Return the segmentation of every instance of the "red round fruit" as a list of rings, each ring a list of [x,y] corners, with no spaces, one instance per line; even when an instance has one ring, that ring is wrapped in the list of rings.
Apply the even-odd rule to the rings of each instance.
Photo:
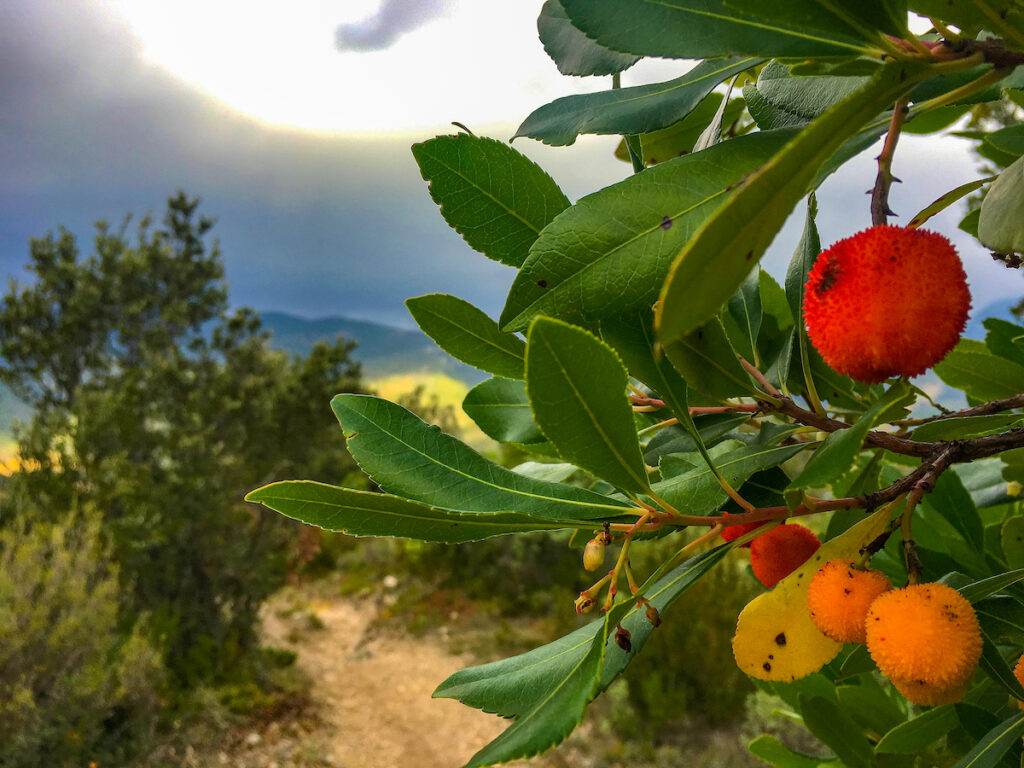
[[[730,542],[761,526],[765,525],[765,521],[751,523],[746,523],[731,525],[727,525],[722,529],[721,538],[726,542]],[[723,522],[727,521],[731,513],[725,512],[722,516]],[[748,542],[739,546],[745,548],[749,548],[752,542]]]
[[[791,523],[776,527],[753,540],[751,546],[751,564],[754,574],[764,586],[771,588],[803,564],[820,547],[820,542],[814,533],[802,525]]]
[[[949,240],[937,233],[888,225],[872,227],[838,242],[819,255],[807,279],[803,310],[809,338],[827,363],[838,372],[867,383],[877,383],[893,376],[917,376],[940,361],[956,344],[965,327],[970,307],[970,295],[961,261]]]

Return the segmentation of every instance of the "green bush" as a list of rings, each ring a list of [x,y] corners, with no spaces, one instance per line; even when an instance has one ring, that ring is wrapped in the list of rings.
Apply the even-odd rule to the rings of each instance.
[[[0,765],[8,768],[75,765],[121,759],[151,735],[159,709],[163,672],[158,653],[148,640],[143,620],[130,627],[118,627],[119,587],[117,570],[100,544],[98,519],[71,516],[57,523],[20,521],[0,531]]]

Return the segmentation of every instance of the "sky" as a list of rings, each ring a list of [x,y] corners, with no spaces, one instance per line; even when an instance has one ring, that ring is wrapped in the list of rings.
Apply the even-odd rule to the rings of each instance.
[[[203,198],[202,211],[216,217],[233,303],[309,317],[342,316],[411,327],[403,299],[429,292],[455,293],[497,316],[515,273],[472,251],[441,219],[408,149],[411,143],[454,131],[451,120],[467,124],[476,134],[507,140],[530,111],[559,96],[608,88],[609,78],[562,78],[535,36],[540,0],[273,0],[0,0],[0,274],[23,279],[28,240],[64,225],[86,242],[93,221],[161,211],[165,199],[179,189]],[[919,140],[902,138],[894,172],[908,183],[893,189],[891,204],[905,222],[943,190],[978,177],[977,164],[960,138]],[[631,170],[611,156],[616,137],[586,137],[570,148],[552,148],[521,138],[512,145],[545,167],[572,200],[624,178]],[[826,183],[819,195],[820,226],[825,244],[870,225],[866,194],[876,171],[869,151]],[[963,210],[957,207],[933,221],[933,228],[950,236],[961,250],[978,307],[1022,293],[1021,279],[993,262],[974,240],[955,229]],[[624,86],[670,79],[691,66],[683,61],[645,60],[623,75]],[[778,237],[763,264],[780,276],[803,224],[794,218]]]

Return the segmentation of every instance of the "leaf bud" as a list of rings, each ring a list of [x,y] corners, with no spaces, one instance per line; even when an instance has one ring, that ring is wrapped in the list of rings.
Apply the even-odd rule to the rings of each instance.
[[[600,568],[604,561],[606,545],[602,537],[599,533],[598,537],[591,540],[586,544],[583,555],[583,565],[586,570],[592,572]]]
[[[579,614],[587,613],[595,607],[596,603],[591,597],[581,593],[574,603],[576,612],[579,616]]]
[[[648,605],[646,611],[646,618],[651,625],[656,628],[661,624],[660,612],[652,605]]]

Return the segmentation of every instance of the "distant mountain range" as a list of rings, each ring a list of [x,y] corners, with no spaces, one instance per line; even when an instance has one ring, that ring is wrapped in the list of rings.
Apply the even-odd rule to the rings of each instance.
[[[294,354],[305,355],[318,340],[335,338],[339,334],[358,343],[354,356],[363,366],[364,378],[372,379],[390,375],[418,372],[429,373],[442,373],[471,385],[484,380],[486,374],[451,358],[419,330],[407,330],[370,322],[338,317],[321,318],[310,320],[279,312],[266,312],[260,314],[265,327],[272,332],[271,344],[275,347]]]

